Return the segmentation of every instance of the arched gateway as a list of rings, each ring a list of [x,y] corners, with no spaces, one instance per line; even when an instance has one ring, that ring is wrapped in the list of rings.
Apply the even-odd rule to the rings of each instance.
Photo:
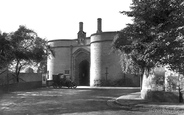
[[[74,80],[78,85],[83,86],[89,86],[90,76],[89,78],[90,72],[89,74],[90,70],[90,55],[89,51],[86,50],[82,48],[79,49],[73,53],[73,72]]]

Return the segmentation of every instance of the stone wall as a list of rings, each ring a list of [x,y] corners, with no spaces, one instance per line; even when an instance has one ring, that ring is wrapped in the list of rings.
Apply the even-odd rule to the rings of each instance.
[[[3,93],[16,91],[20,91],[34,89],[42,87],[42,82],[40,81],[36,81],[32,82],[26,82],[10,84],[8,85],[9,84],[3,85],[1,85],[0,88],[0,94]]]
[[[20,73],[19,78],[20,78],[26,82],[31,82],[38,81],[42,81],[42,74],[40,73]]]
[[[42,81],[42,74],[40,73],[20,73],[19,76],[19,82],[29,82]],[[10,73],[4,72],[4,74],[1,74],[0,77],[0,82],[1,80],[0,85],[11,84],[16,83],[16,80],[14,76]],[[7,75],[8,73],[8,77]]]
[[[4,82],[0,84],[0,93],[9,92],[15,91],[19,91],[33,89],[42,87],[42,74],[38,73],[20,73],[19,78],[19,83],[16,83],[16,80],[12,78],[14,78],[10,73],[8,77],[7,78],[7,74],[3,74],[0,76],[1,80],[2,81]],[[7,80],[8,78],[9,80],[9,81]]]

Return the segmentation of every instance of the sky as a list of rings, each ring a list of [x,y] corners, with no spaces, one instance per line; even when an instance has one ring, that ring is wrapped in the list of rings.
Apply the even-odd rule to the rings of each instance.
[[[124,28],[127,23],[131,23],[131,19],[128,17],[120,13],[120,11],[128,11],[132,0],[0,0],[1,5],[0,9],[1,13],[0,26],[0,30],[3,32],[12,32],[17,30],[20,25],[23,25],[30,29],[34,30],[41,38],[46,38],[47,40],[64,39],[77,39],[77,33],[79,30],[79,22],[83,22],[83,30],[87,33],[87,37],[96,32],[97,30],[97,18],[102,18],[102,32],[109,31],[118,31]]]

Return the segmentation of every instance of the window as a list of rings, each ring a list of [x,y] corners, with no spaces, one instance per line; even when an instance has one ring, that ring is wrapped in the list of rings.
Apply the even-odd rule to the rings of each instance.
[[[65,74],[69,74],[69,70],[65,70]]]

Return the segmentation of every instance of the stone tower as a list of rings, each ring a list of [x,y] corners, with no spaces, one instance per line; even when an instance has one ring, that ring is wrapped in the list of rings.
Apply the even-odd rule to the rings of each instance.
[[[97,84],[102,84],[99,82],[105,82],[108,80],[113,80],[121,78],[122,74],[121,68],[119,62],[119,57],[117,53],[113,52],[112,53],[112,49],[111,45],[114,38],[117,34],[119,32],[102,32],[102,25],[101,18],[98,18],[97,21],[97,29],[96,33],[91,35],[90,42],[91,43],[90,48],[91,58],[90,56],[91,61],[90,78],[90,86],[94,86]]]

